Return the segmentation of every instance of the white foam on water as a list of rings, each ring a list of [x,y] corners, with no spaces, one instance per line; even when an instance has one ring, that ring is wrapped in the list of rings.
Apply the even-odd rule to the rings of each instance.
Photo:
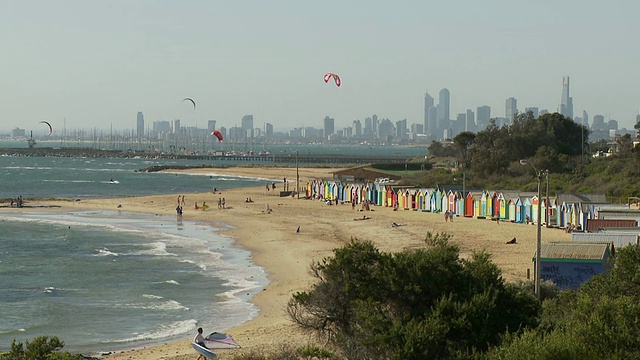
[[[110,342],[123,343],[163,339],[177,336],[193,330],[197,323],[195,319],[179,321],[160,325],[156,328],[150,331],[137,334],[131,334],[135,336],[128,338],[110,341]]]

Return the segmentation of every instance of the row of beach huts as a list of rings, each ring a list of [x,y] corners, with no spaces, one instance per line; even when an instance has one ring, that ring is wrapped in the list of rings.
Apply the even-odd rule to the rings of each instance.
[[[306,196],[310,198],[358,204],[366,202],[379,206],[403,210],[439,213],[448,211],[456,216],[519,223],[538,223],[538,206],[542,216],[541,223],[549,226],[573,231],[571,242],[547,242],[542,245],[541,260],[541,279],[553,281],[558,287],[576,289],[589,278],[606,270],[609,258],[617,248],[629,245],[637,245],[640,234],[640,211],[630,209],[629,205],[608,203],[604,194],[565,194],[545,195],[538,199],[537,192],[527,192],[492,190],[463,190],[455,186],[436,186],[432,188],[419,188],[372,182],[345,182],[338,180],[313,180],[306,183]]]

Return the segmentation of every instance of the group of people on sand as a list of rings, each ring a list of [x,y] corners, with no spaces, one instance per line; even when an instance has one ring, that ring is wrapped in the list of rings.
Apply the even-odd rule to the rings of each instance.
[[[450,210],[446,210],[444,214],[445,223],[446,222],[453,222],[454,217],[454,213],[451,211]]]
[[[245,203],[253,203],[254,201],[249,197],[245,199]]]

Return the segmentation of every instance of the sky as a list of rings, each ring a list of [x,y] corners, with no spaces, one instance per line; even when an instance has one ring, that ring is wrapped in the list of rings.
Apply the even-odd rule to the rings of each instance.
[[[408,124],[423,123],[424,92],[428,91],[434,98],[445,87],[451,92],[451,116],[484,105],[491,105],[491,117],[504,117],[506,98],[517,97],[519,110],[532,106],[556,112],[561,100],[563,75],[570,76],[575,116],[587,112],[591,121],[597,113],[618,121],[621,127],[632,128],[640,106],[640,49],[638,45],[640,1],[547,0],[486,1],[468,0],[434,1],[327,0],[323,1],[280,0],[190,1],[141,0],[71,1],[0,0],[0,132],[17,127],[38,131],[46,120],[56,129],[135,129],[137,111],[143,111],[147,127],[154,121],[180,119],[185,126],[207,127],[207,120],[216,120],[219,127],[240,126],[242,115],[253,114],[255,128],[271,122],[277,131],[300,127],[322,128],[324,116],[334,117],[337,130],[374,114],[395,121],[407,119]],[[336,72],[342,79],[341,87],[322,81],[325,73]],[[196,109],[183,100],[186,96],[197,101]]]

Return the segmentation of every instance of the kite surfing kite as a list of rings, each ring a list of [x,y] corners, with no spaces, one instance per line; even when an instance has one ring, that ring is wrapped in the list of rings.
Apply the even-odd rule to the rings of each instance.
[[[46,136],[50,136],[51,135],[53,131],[52,126],[49,122],[45,121],[41,121],[38,123],[43,123],[47,125],[49,129],[48,134],[47,132]]]
[[[337,74],[333,73],[328,73],[324,75],[324,79],[325,83],[328,83],[331,78],[333,78],[336,85],[336,86],[340,87],[341,83],[341,79],[340,78]]]
[[[217,137],[220,142],[224,141],[223,140],[223,135],[219,132],[221,131],[215,130],[213,131],[212,131],[211,135]]]
[[[193,106],[193,110],[197,109],[196,108],[196,104],[194,100],[190,98],[185,98],[181,101],[183,102],[185,101],[189,101],[191,102]]]
[[[208,349],[227,349],[240,348],[240,345],[236,343],[234,339],[229,335],[225,333],[213,332],[205,338],[205,344]]]

